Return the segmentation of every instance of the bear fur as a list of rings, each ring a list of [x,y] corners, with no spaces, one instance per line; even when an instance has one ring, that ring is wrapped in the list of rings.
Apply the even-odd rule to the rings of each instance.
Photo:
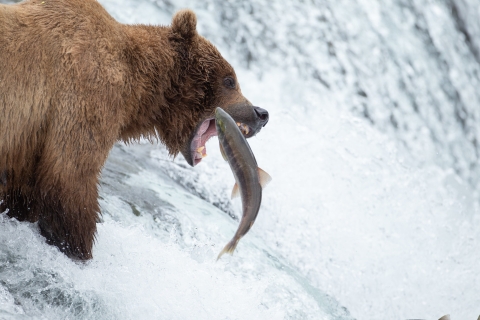
[[[116,141],[133,141],[141,138],[158,139],[165,144],[172,155],[190,153],[189,144],[201,122],[211,117],[216,106],[223,106],[238,121],[247,123],[257,116],[241,92],[233,69],[212,44],[196,32],[196,15],[191,10],[182,10],[175,15],[170,26],[125,25],[116,22],[96,0],[30,0],[17,4],[0,6],[0,211],[23,221],[37,221],[42,235],[71,258],[83,260],[91,258],[99,211],[97,185],[102,166]],[[185,158],[193,165],[190,156]]]

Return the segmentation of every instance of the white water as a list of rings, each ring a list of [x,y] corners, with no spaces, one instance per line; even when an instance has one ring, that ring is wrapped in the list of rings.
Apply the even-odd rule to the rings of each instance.
[[[216,22],[215,0],[204,5],[184,2],[170,6],[147,1],[103,1],[107,9],[123,22],[168,23],[175,6],[192,6],[199,12],[199,30],[210,37],[236,68],[244,95],[270,112],[271,121],[258,136],[249,140],[260,166],[272,175],[273,180],[264,192],[262,208],[254,227],[241,241],[235,254],[214,262],[218,253],[232,236],[239,223],[228,215],[239,216],[241,210],[239,201],[228,201],[233,179],[230,170],[218,152],[217,141],[213,138],[207,145],[209,157],[193,170],[180,158],[169,160],[163,147],[146,143],[130,146],[116,145],[103,172],[101,187],[103,220],[99,225],[93,260],[86,264],[72,262],[43,240],[35,224],[21,223],[0,216],[0,319],[369,319],[436,319],[449,312],[453,319],[476,319],[480,313],[479,277],[480,253],[479,211],[471,186],[450,169],[447,161],[431,160],[436,148],[425,139],[413,149],[403,146],[404,135],[382,134],[366,120],[354,116],[346,106],[352,85],[326,87],[293,71],[296,57],[290,52],[285,69],[275,65],[276,54],[272,53],[272,64],[259,60],[246,70],[239,50],[238,55],[222,41],[225,31]],[[326,66],[327,74],[339,81],[341,72]],[[279,48],[290,48],[287,41],[280,36],[276,38]],[[351,14],[352,24],[362,25],[364,18]],[[372,89],[383,83],[381,78],[372,81]],[[416,116],[404,116],[403,121],[416,122]],[[276,10],[287,11],[288,7],[275,3]],[[428,65],[428,57],[412,56]],[[269,55],[257,44],[260,57]],[[254,23],[243,16],[246,27]],[[368,53],[364,47],[359,47],[363,57]],[[363,75],[350,76],[353,83]],[[295,19],[294,10],[285,20]],[[448,102],[443,101],[440,107],[448,109]],[[373,98],[372,106],[381,104]],[[384,81],[393,81],[394,74]]]

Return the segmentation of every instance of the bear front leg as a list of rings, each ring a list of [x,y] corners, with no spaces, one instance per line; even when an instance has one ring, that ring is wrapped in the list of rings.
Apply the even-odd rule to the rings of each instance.
[[[35,189],[38,193],[36,197],[36,209],[39,213],[39,219],[38,223],[42,235],[46,238],[48,243],[57,247],[71,259],[87,260],[92,258],[92,251],[99,211],[97,184],[101,166],[97,159],[107,157],[102,155],[96,158],[96,153],[92,152],[86,157],[72,157],[72,159],[51,159],[47,157],[40,162],[37,184]]]
[[[92,250],[96,229],[96,223],[98,219],[99,209],[97,198],[98,194],[97,187],[97,172],[74,172],[67,172],[62,175],[53,177],[49,174],[44,174],[36,189],[41,194],[36,198],[41,199],[38,204],[38,209],[40,213],[39,224],[41,234],[47,239],[47,243],[56,246],[71,259],[86,260],[92,258]]]
[[[86,260],[92,258],[92,250],[96,228],[96,223],[98,219],[99,208],[97,200],[96,182],[91,182],[89,186],[78,186],[77,190],[72,190],[71,188],[59,189],[49,193],[41,202],[39,225],[42,235],[47,239],[47,243],[57,246],[60,250],[72,259]],[[89,190],[89,192],[85,189],[92,189],[92,185],[95,190]]]

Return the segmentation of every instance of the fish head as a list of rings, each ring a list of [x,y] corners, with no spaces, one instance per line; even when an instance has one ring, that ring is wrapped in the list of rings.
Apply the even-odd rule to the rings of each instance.
[[[217,132],[217,134],[220,134],[226,131],[227,130],[226,127],[227,126],[226,121],[228,121],[228,118],[232,119],[231,121],[234,121],[228,113],[225,112],[222,108],[218,107],[215,110],[215,120]]]

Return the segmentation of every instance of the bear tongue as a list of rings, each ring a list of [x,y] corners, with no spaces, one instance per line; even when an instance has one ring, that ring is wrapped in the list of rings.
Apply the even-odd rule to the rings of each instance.
[[[215,119],[210,119],[203,122],[199,128],[192,142],[192,154],[194,165],[197,165],[203,158],[207,156],[205,144],[213,136],[217,135],[215,123]]]
[[[208,133],[212,120],[205,120],[198,129],[192,142],[192,154],[194,165],[197,165],[201,160],[207,156],[207,150],[205,147],[205,143],[207,142],[209,133]]]
[[[201,136],[201,145],[199,146],[205,146],[206,142],[212,137],[217,135],[215,120],[213,120],[213,119],[209,121],[209,125],[205,131]]]
[[[209,127],[210,123],[210,120],[205,120],[198,129],[196,135],[196,136],[200,137],[206,132]]]

